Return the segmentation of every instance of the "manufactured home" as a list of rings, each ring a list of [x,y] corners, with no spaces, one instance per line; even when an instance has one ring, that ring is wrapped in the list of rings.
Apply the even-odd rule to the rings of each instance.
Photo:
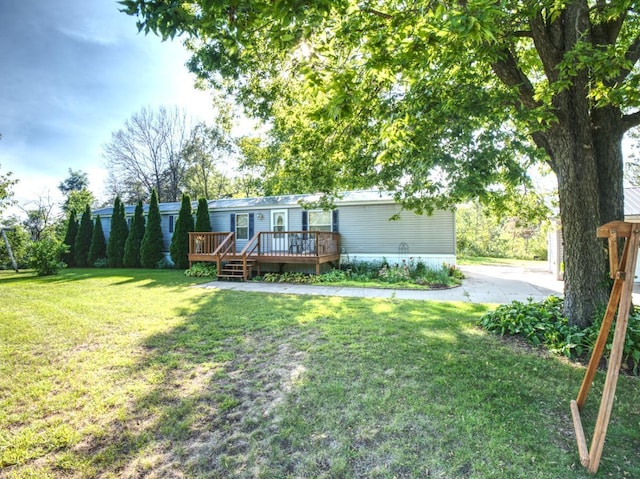
[[[559,219],[554,219],[548,234],[548,260],[549,270],[556,276],[558,280],[563,280],[564,276],[563,269],[563,265],[564,245],[562,235],[561,225]],[[640,187],[628,187],[624,189],[624,221],[631,222],[640,222]],[[635,282],[640,282],[640,261],[638,261],[635,274]]]
[[[313,270],[317,273],[343,262],[385,260],[391,263],[399,263],[404,260],[420,260],[432,267],[439,267],[443,264],[454,265],[456,261],[455,214],[451,211],[436,211],[430,216],[404,211],[393,199],[392,195],[375,191],[351,191],[340,195],[330,211],[302,206],[318,200],[318,195],[290,195],[254,198],[212,200],[208,202],[212,231],[190,233],[190,262],[205,261],[217,262],[219,275],[225,267],[229,276],[240,276],[246,279],[252,272]],[[174,227],[181,203],[160,203],[161,223],[164,247],[167,257]],[[112,207],[93,211],[93,216],[100,215],[105,235],[108,239]],[[132,218],[135,206],[126,206],[125,211],[127,218]],[[194,201],[192,211],[198,206]]]

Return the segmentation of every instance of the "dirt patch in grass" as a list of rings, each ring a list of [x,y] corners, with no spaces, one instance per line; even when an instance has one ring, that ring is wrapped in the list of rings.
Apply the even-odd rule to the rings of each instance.
[[[129,405],[129,415],[110,424],[105,434],[93,435],[76,446],[75,453],[95,458],[95,468],[103,470],[96,477],[116,477],[131,478],[223,477],[247,478],[259,476],[265,467],[265,451],[269,451],[271,438],[279,429],[280,418],[277,413],[287,394],[305,376],[306,346],[315,340],[311,335],[296,330],[277,337],[257,334],[225,341],[222,346],[223,354],[234,359],[221,363],[208,363],[176,368],[168,372],[159,387],[149,393],[147,399]],[[110,459],[118,456],[127,460],[108,464]]]

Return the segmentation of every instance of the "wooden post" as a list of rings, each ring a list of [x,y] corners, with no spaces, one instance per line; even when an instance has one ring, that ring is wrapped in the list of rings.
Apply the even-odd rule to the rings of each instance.
[[[596,473],[600,462],[613,404],[622,359],[624,343],[632,299],[634,276],[640,238],[640,224],[620,222],[610,222],[598,229],[598,237],[608,237],[610,245],[610,256],[616,256],[615,260],[610,257],[610,268],[618,267],[617,254],[617,246],[613,246],[618,237],[626,237],[620,269],[615,273],[615,283],[593,353],[576,401],[571,401],[571,409],[581,462],[590,473]],[[612,320],[617,308],[618,313],[606,378],[590,449],[586,456],[586,440],[582,426],[579,410],[584,404],[608,336]]]
[[[18,266],[12,251],[11,246],[8,240],[8,238],[6,234],[6,231],[12,231],[12,229],[4,228],[2,228],[1,231],[5,244],[7,250],[14,270],[17,274],[19,271]]]

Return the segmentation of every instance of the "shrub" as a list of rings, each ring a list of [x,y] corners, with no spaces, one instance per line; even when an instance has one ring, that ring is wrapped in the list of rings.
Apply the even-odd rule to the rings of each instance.
[[[79,227],[75,211],[71,211],[67,224],[67,228],[64,240],[64,244],[68,245],[68,249],[63,257],[63,261],[69,266],[75,266],[75,242]]]
[[[93,231],[93,223],[91,219],[91,211],[89,206],[87,205],[82,216],[74,245],[75,253],[75,265],[79,267],[85,267],[89,266],[88,257]]]
[[[215,264],[211,263],[194,263],[189,269],[185,270],[184,275],[191,277],[215,277],[217,273],[217,269]]]
[[[123,260],[123,266],[131,268],[136,268],[141,266],[140,259],[140,250],[141,244],[145,231],[145,222],[143,212],[143,205],[142,201],[139,201],[136,207],[130,230],[125,243],[125,250]]]
[[[56,275],[58,271],[66,266],[62,259],[62,255],[68,250],[68,246],[61,242],[53,238],[46,237],[32,243],[29,248],[30,267],[36,270],[38,276]]]
[[[119,197],[116,197],[114,204],[111,220],[111,226],[109,238],[107,246],[107,256],[110,267],[122,267],[125,249],[125,245],[128,234],[128,229],[125,216],[124,204],[121,201]]]
[[[176,267],[175,266],[168,258],[164,257],[156,263],[155,268],[156,269],[173,269]]]
[[[145,231],[140,250],[141,266],[145,268],[156,268],[159,262],[164,259],[162,239],[163,235],[161,227],[161,220],[158,202],[158,197],[155,188],[152,192]]]
[[[101,216],[97,215],[94,226],[93,231],[91,243],[88,255],[88,264],[95,266],[96,262],[101,259],[106,258],[106,244],[102,226],[100,217]]]
[[[212,228],[210,220],[208,204],[207,200],[204,198],[199,198],[196,216],[196,222],[194,231],[201,232],[210,232]]]
[[[108,262],[107,258],[103,257],[98,259],[93,263],[93,267],[96,268],[107,268],[108,266]]]
[[[534,302],[530,299],[525,303],[516,301],[499,307],[495,311],[487,313],[480,319],[481,326],[500,335],[510,335],[519,336],[536,346],[543,345],[552,352],[576,359],[585,359],[591,354],[602,324],[603,314],[599,315],[594,321],[592,325],[584,329],[568,324],[568,319],[562,315],[563,302],[561,298],[552,296],[540,302]],[[630,315],[623,350],[623,367],[632,370],[637,376],[640,363],[640,311],[636,310]],[[604,354],[605,358],[609,355],[615,327],[615,321],[609,334],[609,338]]]
[[[176,267],[180,269],[187,269],[189,262],[188,258],[189,248],[189,232],[194,231],[194,225],[190,197],[183,193],[181,206],[171,241],[170,246],[170,252],[171,258]]]

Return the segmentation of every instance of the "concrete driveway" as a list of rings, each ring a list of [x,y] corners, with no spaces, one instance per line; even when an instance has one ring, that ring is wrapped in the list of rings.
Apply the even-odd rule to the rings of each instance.
[[[425,300],[458,301],[478,303],[509,303],[514,300],[525,301],[530,297],[534,300],[540,300],[550,295],[561,295],[563,290],[563,282],[557,281],[553,275],[540,267],[523,267],[506,265],[492,266],[473,266],[460,266],[466,277],[461,287],[444,290],[398,290],[310,285],[262,283],[258,282],[227,282],[217,281],[201,285],[207,288],[258,292],[274,294],[298,294],[355,297],[365,297]]]

